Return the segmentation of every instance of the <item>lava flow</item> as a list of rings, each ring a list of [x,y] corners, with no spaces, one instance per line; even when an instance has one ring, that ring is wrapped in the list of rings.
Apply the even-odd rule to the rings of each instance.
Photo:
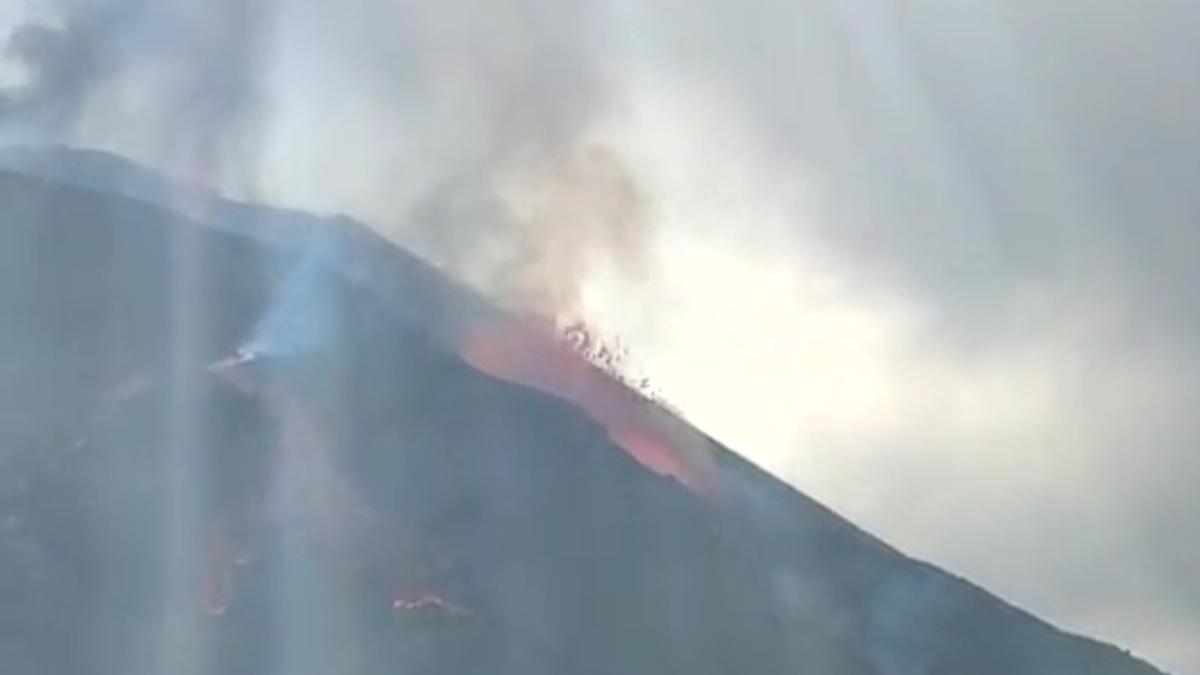
[[[268,522],[278,522],[292,516],[304,517],[324,540],[345,534],[347,529],[370,527],[378,517],[359,497],[337,470],[324,429],[305,402],[278,387],[253,376],[243,366],[251,360],[245,356],[236,360],[217,363],[208,369],[223,381],[243,393],[257,398],[280,424],[280,433],[266,502]]]
[[[504,316],[495,319],[475,322],[466,332],[459,346],[460,356],[476,369],[498,378],[533,388],[572,403],[605,429],[611,440],[647,469],[657,474],[670,477],[702,496],[711,497],[715,491],[715,473],[703,452],[690,449],[682,433],[672,427],[682,427],[650,401],[605,370],[594,364],[558,336],[548,324],[533,318]]]
[[[339,474],[330,455],[329,443],[322,427],[303,401],[253,375],[248,366],[253,359],[250,355],[240,354],[233,358],[211,364],[206,369],[227,386],[258,400],[279,425],[279,436],[273,455],[266,491],[258,506],[249,513],[228,513],[215,524],[208,535],[208,551],[201,588],[206,611],[213,616],[224,614],[232,603],[237,567],[252,558],[253,541],[265,530],[296,518],[310,528],[318,541],[337,549],[367,528],[375,526],[376,516]]]
[[[399,523],[382,517],[363,500],[335,464],[327,435],[315,412],[299,397],[255,374],[250,366],[254,356],[243,354],[209,365],[208,370],[231,388],[258,399],[279,424],[279,438],[274,451],[267,490],[258,506],[247,513],[229,513],[210,532],[202,591],[207,612],[215,617],[225,613],[233,600],[237,568],[254,558],[253,546],[265,531],[295,520],[310,530],[319,543],[337,557],[349,560],[351,569],[360,570],[367,566],[382,567],[391,579],[393,598],[399,588],[408,588],[417,563],[413,540]],[[437,611],[458,616],[468,611],[425,591],[413,606],[406,600],[395,600],[393,609],[400,612]]]

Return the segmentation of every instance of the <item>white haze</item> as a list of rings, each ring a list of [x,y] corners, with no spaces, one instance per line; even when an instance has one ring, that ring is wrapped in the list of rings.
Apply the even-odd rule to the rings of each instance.
[[[356,215],[519,307],[579,314],[622,338],[665,396],[702,428],[906,551],[943,565],[1068,628],[1117,642],[1175,672],[1200,672],[1200,546],[1189,533],[1200,517],[1196,488],[1200,351],[1197,169],[1200,165],[1200,10],[1186,3],[809,0],[797,3],[658,0],[646,3],[531,0],[276,2],[173,0],[62,1],[0,8],[0,28],[16,26],[36,4],[38,21],[68,32],[40,63],[10,58],[0,69],[10,113],[1,127],[4,139],[63,141],[111,149],[246,197]],[[39,72],[69,76],[41,89],[29,87]]]

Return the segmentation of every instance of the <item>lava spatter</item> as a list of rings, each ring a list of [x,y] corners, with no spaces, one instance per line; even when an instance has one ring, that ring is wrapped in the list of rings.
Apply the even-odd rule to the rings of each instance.
[[[645,468],[657,474],[671,477],[701,496],[712,497],[717,490],[715,470],[703,450],[688,447],[692,443],[671,422],[670,416],[661,407],[590,361],[564,340],[545,323],[528,317],[504,316],[492,319],[476,321],[467,329],[459,347],[460,356],[473,367],[492,376],[526,386],[571,402],[606,430],[611,440]]]

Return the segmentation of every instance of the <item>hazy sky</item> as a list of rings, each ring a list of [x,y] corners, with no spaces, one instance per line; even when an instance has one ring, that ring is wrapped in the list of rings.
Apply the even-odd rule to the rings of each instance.
[[[237,0],[66,0],[39,4],[47,35],[17,41],[0,73],[6,138],[59,139],[112,149],[261,199],[354,213],[514,303],[579,313],[629,344],[635,361],[696,424],[910,554],[927,558],[1064,627],[1116,642],[1179,674],[1200,670],[1200,538],[1190,535],[1199,520],[1200,280],[1200,4],[1162,0],[881,0],[573,2],[559,0],[263,2],[250,12]],[[6,32],[28,15],[9,4],[0,10]]]

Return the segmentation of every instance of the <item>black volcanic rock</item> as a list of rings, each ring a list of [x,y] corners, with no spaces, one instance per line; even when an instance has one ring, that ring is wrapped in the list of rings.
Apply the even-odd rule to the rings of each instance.
[[[337,262],[315,268],[309,282],[323,300],[321,341],[223,368],[211,364],[235,351],[278,303],[281,281],[303,255],[278,224],[297,216],[240,206],[240,227],[215,227],[174,214],[167,201],[91,190],[108,185],[0,172],[0,670],[15,675],[134,675],[166,673],[692,673],[812,673],[816,675],[1150,675],[1159,672],[1114,648],[1061,632],[943,572],[905,557],[713,443],[721,495],[706,498],[639,465],[579,410],[564,401],[483,375],[466,364],[444,340],[448,324],[490,309],[412,258],[342,220],[324,224],[337,237],[348,237]],[[255,234],[258,221],[272,221],[271,237]],[[201,211],[216,218],[232,206]]]

